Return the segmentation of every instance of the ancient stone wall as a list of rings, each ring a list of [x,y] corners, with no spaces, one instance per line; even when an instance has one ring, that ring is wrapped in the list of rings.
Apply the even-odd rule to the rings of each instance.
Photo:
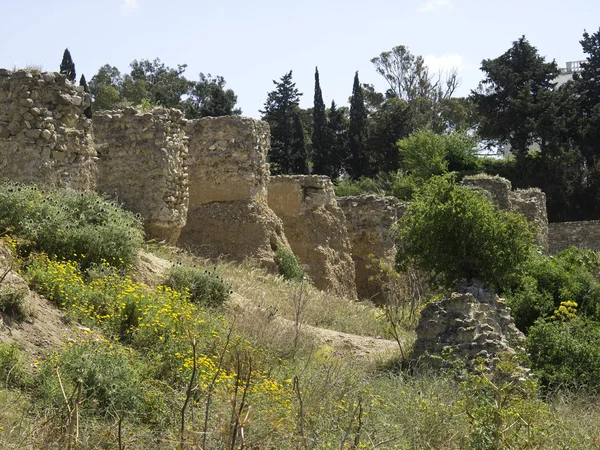
[[[8,179],[19,182],[34,183],[51,187],[71,187],[77,189],[94,189],[96,180],[94,159],[96,155],[91,134],[91,121],[82,113],[90,104],[90,97],[81,87],[73,85],[65,76],[58,73],[38,73],[27,71],[11,72],[0,68],[0,179]]]
[[[269,175],[267,155],[270,145],[269,127],[267,123],[247,118],[231,117],[205,118],[189,122],[187,129],[189,140],[189,157],[188,161],[190,202],[187,224],[183,230],[178,243],[191,249],[204,256],[213,258],[223,256],[229,259],[240,261],[246,258],[253,258],[272,271],[276,271],[274,255],[278,245],[290,249],[283,231],[283,223],[267,205],[267,186]]]
[[[549,223],[549,254],[555,254],[572,246],[583,249],[588,249],[600,251],[600,221],[567,222]]]
[[[126,208],[143,216],[145,220],[146,232],[149,237],[175,243],[186,221],[188,206],[188,175],[185,165],[188,152],[185,131],[186,122],[181,111],[173,109],[156,108],[148,112],[140,112],[132,107],[121,111],[108,111],[96,113],[94,117],[94,137],[98,155],[98,191],[103,192],[123,203]]]
[[[546,196],[541,190],[536,188],[511,191],[511,182],[501,177],[484,175],[476,175],[464,177],[462,184],[476,189],[480,189],[489,194],[492,200],[500,209],[507,210],[513,210],[524,215],[528,222],[534,225],[537,229],[535,239],[536,244],[539,245],[544,253],[548,253],[548,224],[546,204]]]
[[[351,257],[351,245],[346,226],[346,220],[344,214],[337,204],[331,180],[326,176],[306,175],[271,177],[268,186],[268,205],[283,222],[285,234],[294,253],[310,278],[319,289],[352,299],[357,298],[354,262]]]
[[[516,327],[505,301],[484,288],[483,284],[477,283],[470,286],[466,286],[440,300],[428,304],[422,311],[416,331],[417,335],[413,354],[413,358],[423,364],[439,368],[446,363],[440,357],[447,353],[451,358],[471,363],[478,357],[484,358],[492,367],[501,353],[515,354],[515,347],[522,347],[525,340],[524,336]]]
[[[377,303],[383,303],[385,299],[385,275],[382,279],[381,270],[369,255],[373,255],[387,265],[393,267],[395,261],[396,251],[395,237],[391,228],[402,215],[406,206],[394,197],[384,197],[372,195],[362,195],[364,196],[341,197],[336,200],[345,215],[352,248],[352,257],[355,263],[356,277],[356,285],[359,298],[364,299],[369,299]]]

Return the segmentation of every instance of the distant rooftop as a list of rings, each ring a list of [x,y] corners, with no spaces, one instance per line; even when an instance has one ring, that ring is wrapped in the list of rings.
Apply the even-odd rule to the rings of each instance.
[[[561,68],[561,73],[566,74],[571,74],[582,71],[581,63],[585,62],[585,60],[580,60],[578,61],[572,61],[566,62],[566,68]]]

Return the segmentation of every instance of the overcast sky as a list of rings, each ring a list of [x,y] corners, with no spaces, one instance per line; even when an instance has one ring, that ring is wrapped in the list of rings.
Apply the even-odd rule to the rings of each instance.
[[[381,92],[387,88],[385,82],[375,71],[369,59],[397,45],[406,45],[414,55],[423,55],[434,70],[452,66],[457,67],[462,83],[457,95],[467,95],[483,77],[479,69],[482,59],[496,57],[505,52],[522,34],[549,60],[555,59],[562,68],[567,61],[584,59],[579,42],[585,28],[592,34],[600,29],[600,0],[366,0],[306,0],[302,2],[219,0],[206,1],[194,0],[31,0],[20,2],[0,0],[0,68],[22,67],[29,64],[42,65],[44,70],[57,71],[65,48],[70,48],[78,76],[83,72],[89,80],[103,64],[110,63],[125,73],[131,60],[160,58],[166,65],[187,64],[186,77],[196,80],[199,72],[222,75],[238,96],[238,104],[247,116],[258,117],[268,92],[273,89],[273,81],[291,69],[298,88],[303,94],[301,106],[312,107],[315,65],[319,68],[323,95],[326,103],[346,104],[351,91],[354,72],[358,69],[361,82],[373,83]]]

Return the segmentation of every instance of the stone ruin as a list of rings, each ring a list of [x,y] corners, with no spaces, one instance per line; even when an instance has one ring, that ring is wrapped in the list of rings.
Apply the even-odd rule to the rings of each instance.
[[[337,204],[332,183],[328,176],[307,175],[279,176],[271,177],[268,188],[268,205],[283,222],[285,233],[293,252],[317,288],[351,299],[356,299],[357,295],[355,280],[355,265],[350,255],[352,251],[344,214]]]
[[[436,368],[444,367],[448,362],[441,358],[445,354],[453,360],[465,361],[470,365],[478,358],[483,358],[490,367],[494,366],[500,354],[507,353],[514,355],[516,349],[521,349],[525,341],[524,335],[516,328],[514,321],[504,300],[498,297],[480,283],[473,283],[472,285],[460,287],[458,291],[446,296],[442,299],[428,304],[421,312],[421,316],[416,331],[417,337],[412,358],[421,366]]]
[[[276,271],[274,256],[276,249],[281,246],[289,250],[289,245],[283,231],[283,223],[267,205],[267,189],[269,174],[267,155],[270,145],[270,131],[267,123],[247,118],[228,116],[215,118],[204,118],[189,122],[187,127],[189,154],[187,165],[189,176],[189,207],[187,223],[182,231],[179,244],[190,248],[203,256],[214,258],[223,256],[238,261],[251,257],[272,271]]]
[[[188,152],[184,115],[178,110],[157,108],[150,112],[142,113],[133,108],[128,108],[123,111],[107,111],[94,114],[94,138],[99,157],[97,190],[117,199],[126,209],[141,214],[145,219],[147,236],[174,244],[186,222],[188,207],[188,175],[185,165]]]
[[[372,300],[373,302],[381,304],[385,302],[385,286],[387,278],[373,258],[373,256],[389,267],[394,267],[397,247],[392,227],[404,213],[406,205],[394,197],[384,197],[373,195],[363,195],[338,198],[337,201],[345,216],[352,249],[352,258],[355,264],[356,276],[356,286],[359,298]]]
[[[465,176],[461,184],[485,191],[490,195],[492,201],[502,210],[511,210],[523,214],[529,223],[533,224],[536,228],[535,243],[540,246],[544,254],[548,253],[549,244],[548,231],[548,223],[546,205],[546,196],[540,189],[536,188],[521,190],[511,190],[512,187],[511,182],[503,178],[484,175]]]
[[[37,183],[53,187],[66,186],[76,189],[94,189],[96,180],[95,151],[91,132],[92,122],[84,116],[83,110],[90,106],[90,96],[83,89],[68,82],[65,76],[57,73],[38,73],[26,71],[11,72],[0,68],[0,178],[7,177],[14,181],[26,183]]]

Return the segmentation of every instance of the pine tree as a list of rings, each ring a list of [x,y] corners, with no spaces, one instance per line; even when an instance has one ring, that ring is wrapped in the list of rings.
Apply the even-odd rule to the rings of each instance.
[[[86,93],[90,94],[90,90],[87,83],[85,76],[85,75],[82,74],[81,79],[80,77],[79,85],[83,87],[85,93]],[[91,105],[84,110],[84,114],[87,118],[91,119],[92,117],[92,110]]]
[[[369,174],[368,159],[366,153],[366,141],[367,113],[364,102],[364,95],[360,83],[357,70],[354,79],[353,90],[350,105],[350,120],[348,136],[349,142],[349,159],[347,169],[349,174],[352,178],[356,179]]]
[[[71,56],[70,52],[67,47],[64,52],[61,64],[60,65],[60,73],[65,74],[68,80],[75,82],[76,76],[75,66]]]
[[[313,153],[313,173],[333,177],[333,168],[331,164],[331,149],[327,139],[327,129],[325,109],[320,84],[318,68],[315,68],[315,75],[314,101],[313,114],[313,131],[312,135]]]
[[[269,157],[272,172],[278,174],[289,174],[294,173],[296,167],[298,167],[298,161],[295,161],[293,146],[294,140],[298,138],[296,117],[299,103],[299,98],[302,94],[298,92],[292,79],[292,70],[283,76],[279,82],[272,80],[276,87],[274,91],[268,93],[267,101],[265,102],[262,119],[266,121],[270,124],[271,132],[271,151]],[[300,146],[297,145],[295,151]]]

